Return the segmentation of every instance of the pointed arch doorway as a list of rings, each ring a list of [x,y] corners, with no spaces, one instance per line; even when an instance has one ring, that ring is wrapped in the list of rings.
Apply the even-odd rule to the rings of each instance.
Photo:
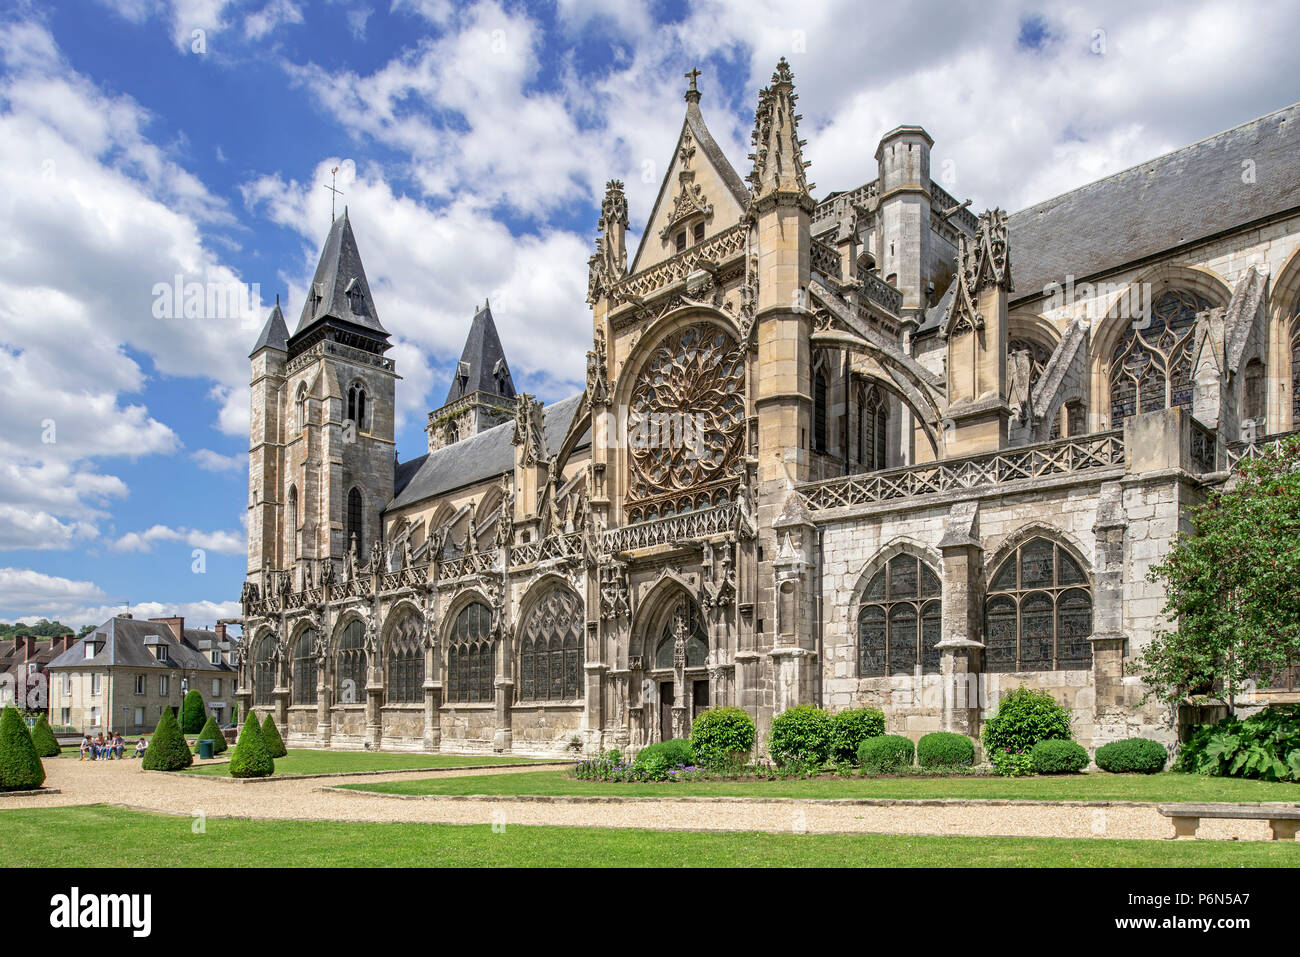
[[[658,706],[658,741],[688,736],[695,717],[710,706],[710,685],[707,668],[709,645],[707,628],[698,605],[686,595],[680,594],[667,605],[667,613],[650,636],[654,642],[650,676],[656,686]]]

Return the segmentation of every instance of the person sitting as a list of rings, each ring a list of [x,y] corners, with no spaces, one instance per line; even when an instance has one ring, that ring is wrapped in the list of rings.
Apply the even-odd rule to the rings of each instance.
[[[114,732],[112,742],[112,752],[115,759],[122,759],[125,748],[124,741],[120,733]]]
[[[80,745],[80,756],[79,760],[84,761],[93,758],[93,742],[89,733],[85,733]]]
[[[147,742],[145,738],[141,737],[136,744],[133,756],[135,758],[142,759],[147,749]]]
[[[97,760],[107,759],[108,753],[107,741],[102,731],[97,737],[95,741],[95,756]]]

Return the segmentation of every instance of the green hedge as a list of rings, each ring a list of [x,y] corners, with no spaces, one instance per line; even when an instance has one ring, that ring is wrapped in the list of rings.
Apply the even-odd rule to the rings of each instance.
[[[860,708],[841,711],[832,715],[831,744],[832,756],[838,761],[856,761],[859,748],[862,742],[869,738],[885,734],[885,718],[882,712],[873,708]]]
[[[250,711],[242,728],[231,757],[230,766],[231,777],[245,778],[270,776],[274,771],[274,762],[267,750],[255,712]]]
[[[997,713],[985,721],[982,738],[987,753],[1004,751],[1028,753],[1038,742],[1051,739],[1072,740],[1071,715],[1068,709],[1057,703],[1049,693],[1021,687],[1012,691],[1001,699]]]
[[[199,733],[204,725],[205,712],[203,700],[200,692],[196,689],[190,689],[185,696],[182,706],[180,721],[180,726],[183,732],[188,735]]]
[[[0,791],[32,790],[41,787],[45,779],[45,771],[32,740],[31,734],[24,720],[15,708],[7,705],[0,714]]]
[[[920,767],[927,768],[971,767],[974,763],[975,747],[971,739],[961,734],[949,732],[935,732],[924,735],[917,744],[916,751]]]
[[[636,760],[638,764],[661,759],[667,763],[667,767],[675,767],[679,765],[691,766],[696,764],[696,755],[690,739],[670,739],[649,745],[639,751]]]
[[[864,770],[873,773],[888,773],[900,771],[912,765],[915,752],[914,746],[910,739],[897,735],[879,735],[863,741],[858,750],[858,760]]]
[[[270,713],[268,713],[262,727],[263,740],[270,758],[278,758],[287,756],[287,749]]]
[[[770,727],[768,748],[773,760],[780,766],[794,765],[809,767],[821,767],[831,755],[833,721],[826,711],[810,705],[800,705],[788,709],[775,716]]]
[[[213,755],[224,753],[227,749],[228,745],[222,732],[213,716],[209,716],[207,720],[198,734],[198,741],[208,739],[213,741]]]
[[[192,766],[193,757],[173,711],[169,708],[164,708],[153,736],[149,741],[142,763],[144,770],[175,771]]]
[[[1098,768],[1113,773],[1154,773],[1162,771],[1168,759],[1168,753],[1165,747],[1156,741],[1146,738],[1136,737],[1109,743],[1096,750],[1095,758]]]
[[[696,717],[692,727],[690,740],[697,761],[703,766],[714,769],[723,769],[743,764],[754,744],[756,733],[755,722],[745,710],[733,707],[720,707],[707,710]]]
[[[1090,759],[1087,750],[1076,742],[1057,739],[1050,739],[1039,742],[1032,748],[1030,754],[1032,766],[1035,773],[1047,775],[1077,773],[1087,767]]]
[[[41,713],[38,717],[34,726],[31,730],[31,739],[39,757],[56,757],[60,755],[61,748],[45,714]]]

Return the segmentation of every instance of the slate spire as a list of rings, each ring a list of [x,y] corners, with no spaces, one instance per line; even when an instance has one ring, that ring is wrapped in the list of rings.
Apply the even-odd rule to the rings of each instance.
[[[294,339],[321,322],[341,323],[370,338],[386,340],[389,335],[381,324],[372,297],[346,207],[344,213],[333,221],[303,307]]]
[[[476,391],[513,399],[515,390],[503,349],[491,312],[489,302],[485,301],[484,305],[476,311],[444,405]]]
[[[272,348],[286,353],[288,349],[288,330],[280,308],[278,296],[276,302],[250,354],[250,358],[264,348]]]

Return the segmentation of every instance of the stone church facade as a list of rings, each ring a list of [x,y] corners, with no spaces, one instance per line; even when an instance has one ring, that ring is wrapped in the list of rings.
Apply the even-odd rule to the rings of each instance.
[[[871,181],[815,200],[805,172],[792,74],[783,60],[758,98],[748,176],[742,179],[708,131],[693,73],[672,161],[634,250],[622,183],[608,183],[588,272],[591,338],[584,392],[547,406],[515,389],[489,305],[477,310],[445,404],[429,414],[427,454],[398,463],[392,426],[396,373],[346,212],[333,225],[294,333],[276,306],[253,350],[248,575],[242,598],[241,712],[274,713],[291,746],[544,752],[628,748],[686,733],[701,709],[730,704],[749,710],[763,735],[773,715],[797,703],[883,709],[891,732],[978,731],[1003,691],[1023,684],[1047,690],[1073,710],[1077,738],[1089,747],[1137,733],[1173,740],[1173,716],[1144,698],[1134,662],[1163,621],[1161,591],[1146,576],[1185,524],[1185,513],[1263,444],[1300,426],[1300,106],[1293,106],[1010,216],[997,208],[976,216],[930,177],[931,137],[919,126],[900,126],[880,140]],[[1269,697],[1295,694],[1295,669],[1264,680]]]

